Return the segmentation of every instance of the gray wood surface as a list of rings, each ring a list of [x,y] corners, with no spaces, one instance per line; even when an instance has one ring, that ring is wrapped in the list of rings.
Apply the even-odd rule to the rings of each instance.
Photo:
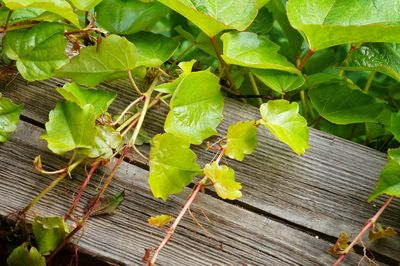
[[[242,163],[229,160],[225,161],[236,170],[238,180],[243,183],[243,198],[234,203],[266,217],[279,220],[301,230],[314,233],[326,238],[336,237],[343,230],[354,236],[366,221],[377,209],[385,198],[381,197],[373,204],[367,203],[367,199],[373,188],[380,171],[386,160],[385,154],[373,150],[315,130],[311,130],[311,149],[302,157],[296,156],[290,149],[270,135],[265,129],[260,129],[258,149]],[[5,95],[24,105],[24,116],[40,123],[47,121],[48,112],[59,98],[54,88],[63,84],[63,81],[54,79],[40,82],[27,83],[19,77],[7,85],[6,81],[0,82],[1,90]],[[256,108],[244,105],[233,100],[226,99],[225,118],[219,130],[223,134],[232,122],[245,119],[256,119],[260,116]],[[119,97],[111,109],[116,112],[127,105],[135,96],[127,81],[121,80],[99,86],[119,93]],[[151,134],[162,133],[163,120],[167,112],[166,107],[158,107],[150,112],[146,128]],[[382,241],[377,248],[381,254],[400,261],[400,242],[398,237]],[[397,199],[383,215],[381,223],[400,229],[400,205]],[[196,148],[201,163],[208,162],[213,155],[204,151],[204,146]]]

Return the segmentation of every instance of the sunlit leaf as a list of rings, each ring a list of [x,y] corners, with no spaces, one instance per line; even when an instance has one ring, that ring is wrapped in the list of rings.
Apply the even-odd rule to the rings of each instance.
[[[254,121],[248,121],[244,122],[239,122],[231,125],[228,130],[226,138],[226,143],[225,154],[229,157],[236,160],[241,161],[243,160],[245,156],[252,153],[256,147],[257,143],[257,138],[256,140],[257,133],[255,123]]]
[[[89,11],[90,10],[103,1],[104,0],[70,0],[70,1],[77,9],[85,11]]]
[[[12,13],[9,19],[9,25],[28,20],[41,21],[47,21],[51,22],[60,20],[63,18],[55,14],[39,8],[24,8],[22,9],[18,9],[12,12]],[[0,8],[0,24],[5,25],[7,18],[8,14],[10,10],[4,7]]]
[[[157,91],[165,93],[173,93],[181,82],[185,76],[186,76],[192,72],[193,65],[195,64],[196,60],[190,60],[192,61],[185,62],[181,62],[178,66],[182,69],[182,73],[180,74],[178,78],[171,82],[165,83],[159,85],[154,89]]]
[[[211,164],[206,164],[204,171],[204,175],[208,177],[212,182],[215,189],[217,193],[222,199],[226,199],[233,200],[240,198],[242,194],[240,190],[242,187],[240,183],[235,181],[235,173],[233,169],[225,165],[219,165],[216,161]]]
[[[31,247],[29,251],[28,247],[30,243],[26,242],[14,249],[7,259],[7,265],[10,266],[46,266],[46,261],[45,257],[41,255],[35,247]]]
[[[305,83],[305,78],[301,75],[296,75],[281,71],[277,70],[253,69],[250,71],[261,81],[270,88],[279,93],[283,94],[283,93],[298,89],[300,87]]]
[[[190,150],[190,144],[182,139],[171,134],[167,133],[157,135],[152,139],[151,144],[149,167],[150,167],[149,182],[151,190],[154,196],[166,200],[168,199],[169,195],[179,193],[183,191],[184,187],[191,183],[192,179],[201,172],[201,168],[196,162],[196,154]]]
[[[22,111],[22,107],[18,105],[13,103],[10,99],[3,97],[2,97],[0,93],[0,143],[3,142],[7,141],[8,139],[9,134],[15,131],[18,123],[19,122],[19,118]]]
[[[172,216],[166,215],[158,215],[156,216],[151,217],[148,219],[148,223],[153,226],[161,228],[162,227],[170,223],[174,218]]]
[[[3,51],[10,59],[15,60],[18,69],[23,78],[29,81],[48,79],[53,76],[54,72],[68,62],[65,52],[67,41],[64,37],[64,25],[45,22],[33,27],[30,29],[7,32],[3,40]]]
[[[265,125],[271,132],[274,135],[280,140],[292,148],[293,151],[300,155],[304,153],[309,147],[308,140],[309,142],[309,131],[306,120],[299,113],[299,106],[296,102],[290,103],[285,100],[272,100],[260,106],[260,110],[262,117],[261,123]]]

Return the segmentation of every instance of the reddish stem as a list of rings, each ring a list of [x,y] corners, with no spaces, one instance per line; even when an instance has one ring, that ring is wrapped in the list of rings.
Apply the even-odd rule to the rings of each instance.
[[[310,59],[314,54],[315,52],[312,50],[308,50],[306,54],[302,60],[301,60],[297,66],[297,68],[301,71]]]

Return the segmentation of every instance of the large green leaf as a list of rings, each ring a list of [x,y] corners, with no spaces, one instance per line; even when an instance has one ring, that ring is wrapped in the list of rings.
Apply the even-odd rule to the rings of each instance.
[[[217,134],[216,128],[223,118],[222,114],[224,103],[224,99],[220,89],[219,78],[213,74],[208,70],[193,72],[184,77],[175,91],[171,100],[170,105],[171,109],[166,119],[164,128],[166,132],[171,133],[184,139],[190,143],[195,144],[201,144],[204,139]]]
[[[331,122],[338,124],[345,124],[367,122],[374,122],[384,106],[382,103],[378,103],[374,97],[364,93],[355,85],[343,80],[331,80],[333,81],[318,84],[318,85],[310,89],[309,94],[312,104],[321,116]]]
[[[46,261],[45,257],[41,255],[35,247],[31,247],[29,251],[28,247],[30,243],[26,242],[16,248],[15,248],[9,256],[7,260],[7,265],[10,266],[46,266]]]
[[[233,169],[225,165],[220,166],[216,161],[211,164],[206,164],[204,171],[204,175],[208,177],[212,182],[215,189],[217,193],[222,199],[226,199],[233,200],[240,198],[242,194],[240,190],[242,187],[240,183],[235,181],[235,173]]]
[[[134,69],[136,65],[137,50],[133,44],[123,37],[115,35],[111,35],[101,40],[100,46],[96,47],[92,46],[81,49],[80,54],[71,59],[71,62],[65,65],[55,73],[60,77],[69,78],[78,83],[81,83],[90,86],[94,86],[101,82],[128,76],[128,70]]]
[[[156,86],[155,90],[161,92],[166,93],[170,93],[172,94],[176,89],[184,78],[185,77],[192,72],[193,65],[194,65],[196,61],[194,60],[190,60],[192,61],[178,63],[180,64],[177,65],[181,68],[182,72],[176,79],[172,81],[167,83],[163,83],[157,86]]]
[[[379,179],[377,183],[374,191],[369,198],[369,201],[371,201],[380,195],[384,194],[393,196],[400,197],[400,148],[395,149],[390,149],[388,152],[388,161],[381,173]]]
[[[108,108],[115,98],[117,96],[115,92],[109,92],[104,90],[92,89],[88,89],[81,87],[74,83],[67,83],[61,88],[57,88],[57,91],[68,101],[73,102],[77,104],[82,108],[88,104],[92,105],[94,108],[95,117],[98,118],[102,114],[107,111]]]
[[[49,121],[45,124],[46,132],[42,137],[44,139],[48,142],[48,148],[55,153],[60,154],[79,148],[89,149],[93,147],[97,131],[95,125],[95,121],[96,119],[93,106],[88,104],[81,108],[77,104],[70,102],[65,102],[59,101],[54,109],[49,113]]]
[[[156,34],[149,32],[140,32],[135,34],[127,36],[126,37],[128,40],[135,44],[137,51],[137,57],[136,64],[137,66],[154,67],[158,67],[168,60],[172,56],[179,45],[177,41],[160,34]]]
[[[138,0],[103,0],[103,2],[96,7],[96,22],[103,28],[112,33],[128,35],[144,30],[152,26],[169,12],[169,9],[156,2],[148,3],[144,3]]]
[[[55,14],[42,9],[36,8],[24,8],[22,9],[18,9],[12,12],[12,13],[9,19],[9,25],[10,25],[27,20],[44,21],[54,21],[62,19],[63,18]],[[11,11],[9,9],[4,6],[0,8],[0,21],[1,25],[5,25],[9,11]]]
[[[285,100],[272,100],[260,106],[260,110],[262,117],[261,123],[265,125],[271,132],[274,135],[280,140],[292,148],[293,151],[300,155],[304,153],[309,147],[308,140],[309,142],[309,130],[307,126],[307,120],[298,113],[299,107],[296,102],[290,103]]]
[[[70,0],[70,1],[77,9],[85,11],[88,11],[93,8],[97,5],[103,1],[104,0]]]
[[[301,32],[307,41],[312,50],[318,50],[336,45],[348,43],[375,42],[398,42],[400,35],[400,18],[398,12],[400,9],[400,0],[393,0],[389,2],[385,0],[364,1],[354,0],[291,0],[287,4],[287,13],[292,26]]]
[[[231,125],[228,129],[226,139],[226,143],[225,154],[229,157],[236,160],[241,161],[243,160],[245,156],[252,153],[256,147],[257,143],[257,138],[256,140],[257,133],[255,123],[254,121],[248,121],[244,122],[239,122]]]
[[[214,36],[223,30],[234,29],[241,31],[245,30],[250,25],[257,15],[257,4],[255,0],[239,0],[241,1],[233,0],[157,0],[161,3],[181,14],[197,26],[210,37]]]
[[[300,75],[296,75],[281,71],[277,70],[256,69],[252,69],[251,72],[261,81],[270,88],[279,93],[283,94],[290,91],[295,90],[302,86],[305,82],[304,76]]]
[[[22,111],[22,107],[13,103],[10,99],[1,96],[1,93],[0,95],[0,142],[4,142],[8,140],[8,138],[9,134],[16,130],[17,123],[19,122],[19,118]]]
[[[61,216],[56,216],[54,217],[35,217],[34,221],[32,225],[32,231],[35,236],[36,241],[39,249],[39,252],[44,255],[48,255],[51,251],[55,250],[68,234],[70,230],[66,223],[64,222],[64,218]]]
[[[299,73],[299,70],[284,57],[278,53],[280,47],[264,36],[258,36],[257,34],[249,32],[229,32],[224,34],[223,34],[221,38],[223,42],[223,54],[222,56],[226,63],[248,67],[266,69],[272,69],[286,71],[292,73]]]
[[[196,154],[190,150],[190,144],[182,139],[171,134],[167,133],[156,135],[151,142],[150,159],[149,164],[150,169],[149,182],[151,190],[154,196],[167,200],[169,195],[178,193],[183,191],[184,187],[191,183],[192,179],[201,172],[201,168],[196,162]]]
[[[80,28],[78,16],[74,12],[72,7],[67,1],[63,0],[3,0],[3,2],[9,9],[14,10],[25,8],[39,8],[56,14],[68,20]]]
[[[396,45],[381,43],[368,43],[361,46],[361,47],[351,53],[350,57],[346,60],[344,62],[340,67],[346,70],[363,71],[367,70],[380,72],[400,81],[400,50]]]
[[[67,41],[64,37],[64,26],[57,24],[45,22],[26,30],[11,31],[7,33],[3,40],[3,51],[10,59],[18,61],[15,63],[20,73],[26,80],[30,81],[47,79],[53,76],[54,71],[58,69],[68,62],[65,52]]]

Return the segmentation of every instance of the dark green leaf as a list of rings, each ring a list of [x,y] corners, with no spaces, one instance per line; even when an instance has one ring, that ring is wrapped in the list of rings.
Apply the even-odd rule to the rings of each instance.
[[[10,255],[7,260],[7,265],[10,266],[46,266],[46,261],[45,257],[40,254],[35,247],[31,247],[31,248],[32,249],[28,250],[29,243],[25,242],[27,243],[24,243],[20,246],[14,249]]]
[[[273,14],[266,8],[261,8],[263,9],[260,9],[256,18],[253,22],[245,31],[252,32],[259,34],[265,34],[269,32],[273,26],[274,20]]]
[[[123,191],[119,193],[112,196],[102,196],[97,204],[94,208],[93,211],[90,215],[92,216],[109,215],[114,215],[117,211],[117,210],[124,200],[125,198],[125,191]],[[87,205],[90,207],[92,202]]]
[[[4,142],[8,140],[8,138],[9,134],[16,130],[16,127],[19,121],[19,118],[22,111],[22,107],[13,103],[10,99],[1,96],[1,93],[0,95],[0,142]]]
[[[231,125],[228,129],[226,139],[226,143],[225,154],[229,157],[236,160],[241,161],[243,160],[245,156],[252,153],[256,147],[257,143],[257,138],[256,140],[257,133],[255,123],[254,121],[248,121],[244,122],[239,122]]]

